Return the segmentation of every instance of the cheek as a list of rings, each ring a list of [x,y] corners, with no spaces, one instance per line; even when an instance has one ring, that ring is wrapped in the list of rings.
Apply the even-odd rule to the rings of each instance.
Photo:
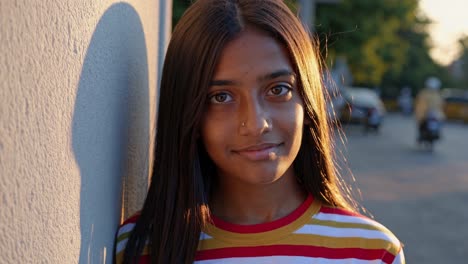
[[[303,104],[297,104],[295,108],[295,112],[294,117],[295,115],[295,122],[298,128],[299,127],[300,127],[302,131],[302,128],[304,124],[304,109],[302,105]]]
[[[294,143],[300,145],[302,141],[303,128],[304,124],[304,110],[301,104],[296,107],[294,118],[291,119],[294,120],[294,133],[293,131],[295,138]]]
[[[227,132],[231,129],[227,125],[230,123],[217,118],[213,118],[208,115],[205,119],[202,124],[201,131],[201,135],[203,143],[206,149],[211,156],[213,151],[219,151],[219,148],[224,146],[224,142],[227,142],[226,137],[228,134]]]
[[[304,110],[302,104],[299,103],[295,103],[289,107],[281,109],[281,110],[274,113],[275,116],[281,120],[280,123],[283,128],[289,130],[289,132],[294,134],[298,132],[297,131],[301,132],[304,124]]]
[[[304,112],[303,108],[301,104],[297,104],[297,105],[290,109],[289,114],[283,113],[282,122],[283,126],[282,131],[284,131],[286,137],[290,139],[288,141],[289,149],[291,155],[297,155],[300,148],[302,142],[304,121]]]

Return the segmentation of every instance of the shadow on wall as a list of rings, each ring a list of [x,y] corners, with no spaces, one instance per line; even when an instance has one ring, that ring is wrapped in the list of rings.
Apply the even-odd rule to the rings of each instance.
[[[146,157],[149,135],[149,99],[148,66],[144,30],[139,16],[133,7],[125,3],[113,4],[104,14],[95,30],[88,48],[80,78],[74,112],[72,137],[74,154],[80,169],[81,180],[80,203],[80,217],[81,245],[79,263],[111,263],[115,232],[120,222],[123,186],[133,167],[142,166],[138,160]]]

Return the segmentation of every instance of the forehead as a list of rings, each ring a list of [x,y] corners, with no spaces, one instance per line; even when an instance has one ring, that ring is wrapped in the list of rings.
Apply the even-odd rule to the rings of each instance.
[[[293,68],[288,51],[284,45],[264,32],[254,28],[248,27],[227,44],[223,49],[215,71],[215,78],[222,77],[235,77],[241,74],[265,74],[276,71],[279,69],[288,70],[292,72]]]

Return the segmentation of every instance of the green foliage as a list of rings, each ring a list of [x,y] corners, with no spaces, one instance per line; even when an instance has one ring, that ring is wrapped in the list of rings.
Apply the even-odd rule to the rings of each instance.
[[[353,74],[355,85],[381,86],[383,77],[388,73],[397,75],[401,73],[405,59],[405,55],[410,48],[409,43],[401,39],[400,32],[410,27],[415,19],[414,13],[417,7],[417,0],[375,0],[371,1],[365,0],[343,0],[339,5],[318,5],[317,12],[316,31],[323,44],[329,43],[328,63],[334,60],[335,56],[346,57]]]
[[[429,35],[427,32],[427,26],[431,23],[426,19],[416,19],[411,27],[400,31],[399,33],[401,41],[404,41],[409,47],[404,54],[405,59],[401,66],[401,71],[398,73],[390,71],[383,75],[382,84],[387,94],[394,95],[398,94],[400,87],[407,86],[411,87],[414,93],[423,88],[425,80],[430,76],[436,76],[441,79],[444,85],[449,83],[449,79],[448,72],[440,65],[435,62],[429,55],[430,48],[429,41]]]
[[[298,4],[296,0],[284,0],[284,1],[286,4],[291,10],[294,14],[298,14]]]
[[[353,74],[354,84],[371,87],[380,87],[384,95],[396,95],[402,86],[410,86],[415,92],[423,86],[425,80],[428,76],[435,75],[442,79],[443,83],[451,83],[450,77],[445,69],[436,63],[429,55],[430,48],[428,31],[427,27],[431,22],[418,14],[418,0],[342,0],[340,4],[334,5],[319,4],[317,8],[316,31],[321,41],[321,50],[326,51],[325,56],[329,65],[338,57],[345,57]]]
[[[172,23],[172,27],[174,27],[182,16],[185,11],[192,2],[191,0],[173,0],[173,6]]]

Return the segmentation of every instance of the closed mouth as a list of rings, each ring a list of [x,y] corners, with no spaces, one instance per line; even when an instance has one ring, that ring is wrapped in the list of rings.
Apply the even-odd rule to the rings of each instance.
[[[235,150],[233,151],[236,152],[249,152],[260,151],[272,148],[277,147],[283,144],[283,143],[276,144],[272,143],[263,143],[261,144],[253,145],[243,148]]]
[[[258,161],[262,161],[275,160],[278,155],[278,147],[279,147],[284,144],[282,143],[276,144],[269,143],[265,144],[262,144],[254,145],[244,148],[236,150],[233,152],[247,159],[248,160],[257,162]]]

